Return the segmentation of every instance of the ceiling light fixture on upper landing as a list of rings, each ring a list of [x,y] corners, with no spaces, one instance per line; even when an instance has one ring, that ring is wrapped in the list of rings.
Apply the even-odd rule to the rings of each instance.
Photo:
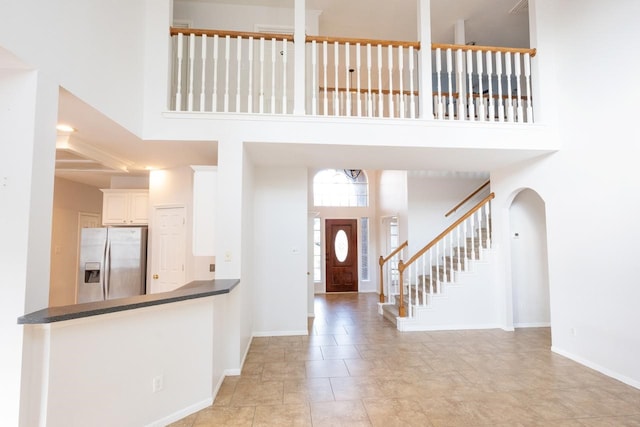
[[[60,123],[60,124],[57,125],[56,128],[59,132],[70,133],[75,132],[76,130],[76,129],[69,125]]]

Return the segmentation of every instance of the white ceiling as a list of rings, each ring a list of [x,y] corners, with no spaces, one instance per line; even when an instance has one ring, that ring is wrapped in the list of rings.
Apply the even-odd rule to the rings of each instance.
[[[144,141],[108,118],[67,91],[61,88],[59,104],[59,123],[68,123],[77,129],[68,140],[69,144],[57,152],[56,176],[99,187],[110,187],[110,176],[143,176],[149,174],[145,167],[166,168],[178,167],[193,164],[217,164],[217,146],[215,142],[190,142]],[[515,47],[529,47],[528,9],[514,14],[509,12],[520,0],[431,0],[432,43],[453,43],[454,27],[458,20],[465,20],[465,39],[480,45]],[[306,0],[307,8],[321,10],[320,21],[320,32],[324,35],[401,40],[417,40],[417,0]],[[293,7],[293,0],[187,0],[194,1],[256,5],[269,5],[277,7]],[[262,159],[277,159],[282,157],[263,154]],[[299,159],[307,157],[302,151]],[[253,147],[255,152],[264,150]]]

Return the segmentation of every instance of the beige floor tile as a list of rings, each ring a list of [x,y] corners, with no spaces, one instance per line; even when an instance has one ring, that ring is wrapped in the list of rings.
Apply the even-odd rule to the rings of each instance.
[[[371,423],[375,426],[389,427],[414,426],[428,427],[432,425],[429,421],[427,416],[418,402],[410,399],[364,399],[363,402]]]
[[[335,400],[330,380],[329,378],[308,378],[310,379],[296,380],[285,380],[284,385],[284,403],[287,404],[327,401],[331,401]]]
[[[192,427],[234,426],[252,426],[254,417],[255,409],[254,407],[213,407],[199,412]]]
[[[337,377],[335,378],[331,378],[331,386],[336,400],[355,400],[365,398],[380,398],[389,396],[386,392],[378,379],[367,377]]]
[[[257,337],[253,339],[240,376],[225,378],[213,405],[172,425],[178,427],[241,425],[385,426],[404,425],[444,426],[563,427],[640,427],[640,391],[596,372],[550,351],[550,328],[519,329],[513,332],[498,330],[400,332],[390,323],[377,314],[377,296],[373,294],[327,294],[316,297],[316,317],[309,320],[310,336],[276,337]]]
[[[250,406],[276,404],[283,404],[283,381],[268,381],[264,382],[258,381],[240,381],[236,386],[234,393],[230,402],[230,406]]]
[[[312,422],[314,427],[350,427],[371,426],[367,413],[361,401],[358,400],[354,401],[319,402],[311,404],[311,412]]]
[[[310,361],[305,362],[306,366],[306,373],[308,378],[327,377],[336,377],[349,376],[349,373],[343,360],[336,359],[338,360],[332,360]]]
[[[286,404],[284,405],[274,405],[256,406],[253,424],[254,427],[283,426],[302,427],[311,426],[311,416],[309,404]]]

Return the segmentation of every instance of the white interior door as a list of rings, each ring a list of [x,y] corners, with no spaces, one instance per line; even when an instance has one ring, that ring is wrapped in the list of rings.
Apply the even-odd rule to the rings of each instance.
[[[78,227],[76,251],[75,274],[75,301],[77,304],[78,286],[79,259],[80,257],[80,244],[81,228],[88,228],[101,227],[101,215],[97,213],[78,212]]]
[[[155,207],[151,235],[152,248],[151,255],[152,260],[149,293],[154,293],[170,291],[184,285],[186,276],[185,269],[185,243],[186,239],[185,212],[185,207]]]

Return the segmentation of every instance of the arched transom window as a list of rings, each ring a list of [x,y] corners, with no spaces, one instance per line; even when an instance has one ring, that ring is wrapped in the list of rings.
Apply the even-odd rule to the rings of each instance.
[[[326,169],[319,171],[314,177],[313,184],[314,206],[362,207],[368,206],[368,183],[366,175],[363,170],[349,169]]]

